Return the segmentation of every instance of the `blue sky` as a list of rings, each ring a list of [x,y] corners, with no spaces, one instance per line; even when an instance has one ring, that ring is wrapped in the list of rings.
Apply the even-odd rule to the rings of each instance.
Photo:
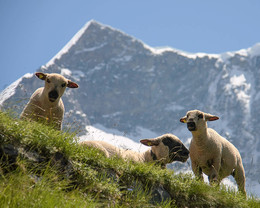
[[[0,0],[0,70],[1,74],[0,79],[0,91],[5,86],[10,84],[28,72],[35,72],[40,66],[45,64],[63,48],[63,47],[85,23],[93,19],[122,31],[138,39],[151,46],[157,47],[164,46],[168,46],[189,52],[221,53],[229,51],[235,51],[244,48],[248,48],[260,41],[260,0],[219,0],[215,1],[207,0],[127,0],[129,1],[121,0]]]

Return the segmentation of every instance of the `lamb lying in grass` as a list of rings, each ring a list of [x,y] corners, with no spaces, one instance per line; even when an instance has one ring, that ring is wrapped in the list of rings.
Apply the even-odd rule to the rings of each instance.
[[[144,152],[140,153],[131,150],[127,150],[116,147],[106,142],[102,141],[84,141],[80,143],[82,145],[97,148],[101,150],[107,157],[111,157],[117,155],[125,159],[129,159],[138,162],[150,162],[155,161],[160,164],[162,168],[166,168],[166,164],[171,163],[174,161],[186,162],[189,156],[189,151],[179,139],[175,136],[171,134],[165,134],[153,139],[144,139],[140,140],[141,143],[152,148]]]
[[[37,121],[42,120],[53,125],[60,131],[62,123],[64,114],[64,106],[61,97],[65,91],[66,87],[73,88],[78,88],[77,84],[67,79],[61,75],[53,73],[51,74],[37,72],[35,75],[40,79],[45,81],[45,87],[39,88],[34,92],[26,106],[20,116],[21,119],[27,119]]]
[[[234,177],[238,185],[239,190],[246,195],[245,186],[245,175],[241,157],[239,152],[234,145],[227,140],[221,136],[214,130],[210,128],[207,128],[207,121],[213,121],[219,119],[218,117],[202,112],[198,110],[193,110],[187,112],[186,116],[180,119],[180,122],[187,123],[187,127],[189,131],[191,131],[193,137],[192,138],[190,146],[190,156],[192,165],[192,169],[195,175],[201,178],[203,177],[202,173],[205,173],[208,177],[210,182],[215,182],[220,183],[222,179],[230,175]]]

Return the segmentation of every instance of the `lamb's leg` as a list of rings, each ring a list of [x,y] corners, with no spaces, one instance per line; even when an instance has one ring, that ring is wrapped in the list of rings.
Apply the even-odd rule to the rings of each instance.
[[[208,179],[210,183],[211,184],[219,184],[219,182],[220,182],[218,178],[218,174],[214,166],[212,164],[212,169],[210,175],[209,174]]]
[[[238,186],[239,191],[244,194],[246,195],[245,184],[245,174],[242,164],[239,166],[237,166],[232,175],[233,175],[234,178]]]
[[[220,180],[219,182],[219,176],[218,172],[219,174],[220,164],[221,158],[218,158],[216,159],[213,161],[214,160],[210,160],[206,163],[208,163],[209,168],[211,168],[211,169],[210,173],[208,177],[210,184],[214,183],[219,184]]]
[[[194,162],[192,162],[192,167],[193,173],[194,173],[197,178],[198,176],[198,179],[203,180],[203,176],[202,169]]]

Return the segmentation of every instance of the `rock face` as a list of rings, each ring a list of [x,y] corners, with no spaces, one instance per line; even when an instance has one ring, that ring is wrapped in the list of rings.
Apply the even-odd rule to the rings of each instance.
[[[151,48],[140,41],[122,32],[91,20],[84,26],[62,50],[48,63],[37,71],[60,73],[79,84],[80,88],[76,90],[67,89],[63,97],[66,111],[64,125],[76,129],[81,129],[81,134],[85,134],[85,126],[89,124],[100,124],[105,127],[116,129],[127,135],[138,135],[144,128],[159,135],[169,132],[175,134],[185,142],[191,135],[183,124],[178,121],[188,110],[197,109],[219,116],[220,120],[208,124],[215,129],[230,141],[238,148],[242,155],[247,177],[253,180],[259,180],[260,142],[259,136],[260,110],[260,43],[250,48],[218,55],[206,54],[190,54],[169,48],[159,49]],[[43,86],[43,82],[32,75],[26,75],[15,83],[4,90],[0,96],[0,103],[3,108],[13,106],[14,111],[20,112],[31,95],[36,88]]]

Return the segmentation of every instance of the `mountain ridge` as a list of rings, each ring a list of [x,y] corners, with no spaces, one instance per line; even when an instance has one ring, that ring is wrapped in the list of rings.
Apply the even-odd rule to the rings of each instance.
[[[203,52],[191,53],[178,49],[173,48],[168,46],[154,47],[152,47],[148,45],[142,41],[132,36],[127,34],[120,30],[111,27],[111,26],[103,24],[99,22],[94,20],[91,20],[85,24],[71,39],[50,61],[45,65],[47,67],[53,64],[54,64],[55,59],[59,59],[61,55],[65,53],[73,46],[89,27],[94,25],[101,28],[106,28],[120,33],[123,35],[127,36],[132,39],[141,43],[144,47],[145,48],[149,50],[153,53],[157,55],[159,55],[165,52],[172,52],[177,53],[181,55],[186,56],[190,58],[202,57],[206,56],[219,59],[219,58],[224,59],[228,57],[234,56],[236,54],[242,54],[247,57],[250,53],[252,56],[256,56],[260,54],[260,43],[257,43],[251,47],[250,47],[246,49],[242,49],[235,51],[230,51],[218,54],[211,54]]]
[[[108,129],[116,129],[124,135],[137,141],[138,136],[145,136],[144,131],[148,130],[155,135],[166,133],[173,133],[186,143],[192,136],[183,124],[179,123],[179,118],[185,115],[186,111],[193,109],[198,109],[219,116],[221,120],[214,122],[210,122],[208,126],[215,129],[235,145],[241,153],[248,179],[258,182],[260,169],[257,165],[260,159],[260,148],[258,123],[260,122],[259,110],[260,94],[260,82],[257,78],[260,74],[260,43],[256,44],[250,48],[221,54],[211,54],[201,53],[191,54],[171,48],[157,49],[149,46],[131,36],[120,31],[92,20],[86,24],[56,56],[38,70],[49,73],[53,72],[62,74],[68,78],[79,83],[80,88],[76,90],[67,89],[63,97],[66,111],[64,125],[68,129],[80,129],[81,136],[87,133],[85,126],[90,124],[94,126],[101,125]],[[35,89],[43,85],[43,82],[28,74],[15,84],[1,92],[0,101],[3,109],[13,105],[14,110],[19,113]]]

